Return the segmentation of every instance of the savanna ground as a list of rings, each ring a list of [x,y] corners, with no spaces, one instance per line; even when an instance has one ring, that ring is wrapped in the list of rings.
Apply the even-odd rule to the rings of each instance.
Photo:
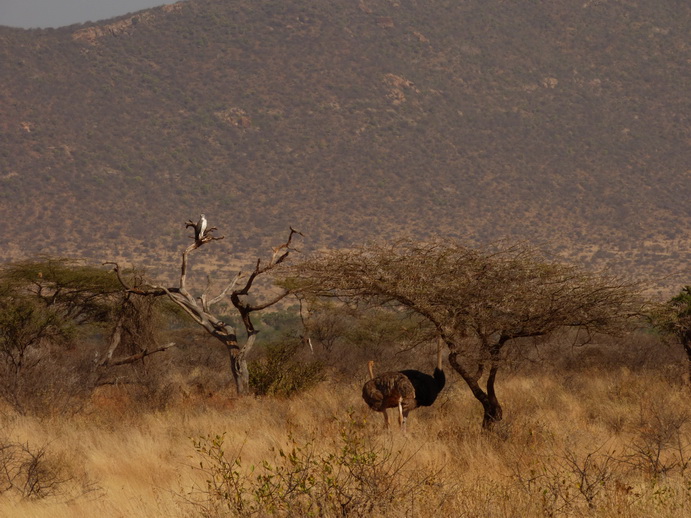
[[[681,352],[660,343],[652,336],[615,338],[575,349],[559,339],[530,347],[530,357],[514,358],[500,372],[499,395],[505,418],[492,432],[481,431],[481,409],[461,378],[446,366],[447,385],[434,406],[411,412],[407,435],[382,429],[383,419],[365,406],[359,394],[366,378],[365,353],[327,362],[325,380],[289,398],[273,396],[234,398],[230,388],[212,390],[197,380],[220,375],[190,367],[180,381],[153,395],[136,385],[102,386],[79,411],[39,417],[19,414],[7,407],[0,408],[0,466],[6,475],[0,488],[0,515],[6,518],[255,516],[387,516],[528,517],[532,516],[679,517],[691,512],[691,408]],[[415,367],[431,372],[433,353],[415,351],[380,368]],[[171,360],[150,360],[151,370],[169,371]],[[13,474],[13,489],[5,481]]]

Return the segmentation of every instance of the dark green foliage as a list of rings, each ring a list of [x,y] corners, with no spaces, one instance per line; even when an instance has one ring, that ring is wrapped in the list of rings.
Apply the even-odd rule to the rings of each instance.
[[[123,291],[117,279],[109,270],[81,264],[67,259],[44,258],[39,260],[32,260],[8,264],[0,270],[0,282],[8,289],[18,293],[27,293],[48,308],[58,313],[65,319],[78,324],[103,322],[107,321],[114,299]]]
[[[670,330],[674,332],[685,347],[691,347],[691,286],[685,286],[678,295],[672,298],[669,303],[675,314],[677,320],[671,326]]]
[[[37,301],[25,296],[7,296],[0,296],[0,357],[4,363],[8,364],[14,373],[18,373],[23,368],[28,366],[28,355],[32,348],[36,348],[44,342],[63,340],[69,336],[70,328],[69,323],[58,316],[53,309],[43,307]]]
[[[289,333],[299,333],[302,325],[298,307],[294,306],[286,309],[257,314],[258,315],[256,327],[260,332],[262,342],[270,343],[275,341]]]
[[[122,291],[113,275],[103,269],[87,266],[64,259],[45,259],[9,264],[0,269],[0,397],[20,413],[48,414],[79,406],[78,400],[93,388],[95,362],[84,363],[90,352],[87,347],[75,347],[78,341],[113,324],[114,310],[120,300]]]
[[[61,317],[55,309],[44,306],[34,298],[24,295],[13,294],[5,289],[0,296],[0,398],[7,402],[20,412],[25,412],[30,405],[28,401],[36,390],[34,373],[45,358],[47,345],[66,341],[72,333],[73,329],[70,322]]]
[[[665,335],[672,337],[682,345],[687,356],[688,364],[688,378],[691,383],[691,286],[685,286],[681,291],[664,305],[660,306],[657,312],[654,313],[653,320],[657,328],[662,331]]]
[[[325,375],[323,365],[318,361],[311,359],[305,359],[305,353],[309,351],[308,346],[297,337],[287,337],[280,341],[266,345],[263,357],[248,364],[249,370],[250,385],[257,395],[291,396],[309,388],[323,380]]]

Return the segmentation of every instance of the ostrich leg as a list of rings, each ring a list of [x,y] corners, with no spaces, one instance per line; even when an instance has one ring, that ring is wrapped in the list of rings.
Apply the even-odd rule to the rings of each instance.
[[[399,425],[403,433],[405,434],[406,430],[406,428],[407,412],[404,413],[402,405],[402,398],[400,398],[398,403],[399,415]]]

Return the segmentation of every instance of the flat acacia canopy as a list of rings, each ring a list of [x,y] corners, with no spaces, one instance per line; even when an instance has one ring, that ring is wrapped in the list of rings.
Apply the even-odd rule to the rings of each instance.
[[[641,313],[641,303],[633,286],[613,278],[585,271],[574,266],[546,260],[534,249],[524,246],[506,246],[489,249],[472,249],[453,241],[439,240],[420,242],[405,239],[389,243],[372,244],[355,249],[326,251],[292,267],[296,283],[293,290],[320,296],[354,298],[396,305],[422,316],[434,325],[450,350],[449,361],[464,379],[485,409],[485,427],[501,419],[501,410],[494,392],[494,381],[504,345],[519,338],[545,336],[562,327],[579,327],[591,332],[613,332],[625,328],[633,317]],[[478,383],[487,365],[489,369],[486,391]]]

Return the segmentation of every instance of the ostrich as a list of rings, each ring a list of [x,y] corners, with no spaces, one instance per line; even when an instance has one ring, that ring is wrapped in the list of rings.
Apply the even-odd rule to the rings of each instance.
[[[363,388],[362,397],[371,409],[383,413],[386,428],[389,428],[389,419],[387,409],[398,407],[399,411],[399,423],[404,433],[407,416],[410,410],[415,408],[415,399],[416,395],[414,386],[408,378],[400,372],[385,372],[375,377],[373,371],[373,361],[369,361],[368,366],[370,374],[370,380],[366,382]]]
[[[438,344],[437,355],[437,366],[434,371],[433,375],[410,369],[401,371],[394,371],[383,373],[375,377],[373,371],[373,361],[368,362],[370,378],[363,387],[362,397],[371,409],[383,413],[386,428],[390,427],[387,409],[398,407],[399,413],[399,422],[402,432],[406,433],[406,424],[408,413],[419,406],[431,406],[445,385],[445,376],[442,365],[442,341],[440,337]]]

